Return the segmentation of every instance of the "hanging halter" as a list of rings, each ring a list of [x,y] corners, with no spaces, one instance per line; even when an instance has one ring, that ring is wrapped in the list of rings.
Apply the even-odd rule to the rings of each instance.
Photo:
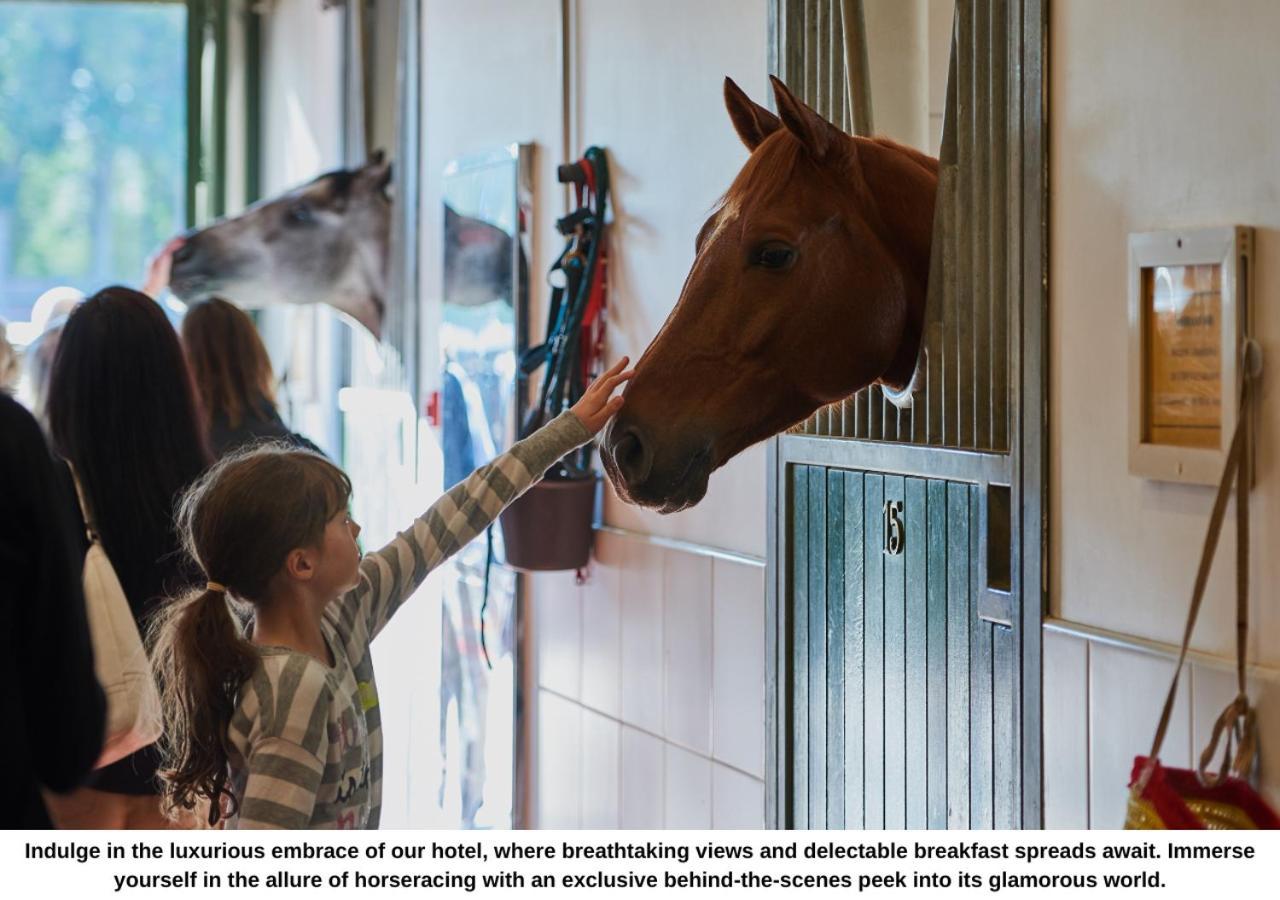
[[[521,360],[521,377],[526,378],[539,368],[544,368],[538,403],[529,410],[521,427],[521,438],[529,435],[580,399],[590,381],[598,375],[603,356],[607,298],[607,249],[605,226],[609,187],[608,167],[603,149],[590,146],[580,161],[558,167],[557,179],[574,187],[575,209],[557,221],[557,230],[568,239],[565,248],[549,270],[548,281],[552,285],[545,342],[526,351]],[[548,478],[584,476],[590,469],[590,445],[574,452],[548,473]]]
[[[557,230],[568,239],[564,249],[552,265],[547,278],[552,287],[545,342],[530,348],[521,356],[519,377],[525,380],[540,367],[544,370],[537,404],[529,409],[520,427],[520,439],[528,436],[576,403],[592,380],[600,374],[604,348],[607,301],[607,248],[605,229],[609,187],[608,165],[603,149],[592,146],[578,162],[559,166],[557,173],[558,182],[573,185],[575,208],[556,223]],[[546,473],[549,480],[589,476],[591,443],[566,456]],[[490,585],[490,572],[494,561],[493,526],[487,528],[486,557],[479,627],[481,647],[488,668],[493,668],[487,644],[485,623]]]

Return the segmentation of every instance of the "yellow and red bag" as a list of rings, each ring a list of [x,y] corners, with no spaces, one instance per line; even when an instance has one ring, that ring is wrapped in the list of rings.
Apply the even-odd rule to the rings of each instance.
[[[1280,829],[1280,820],[1254,788],[1245,780],[1230,775],[1217,784],[1207,786],[1201,783],[1199,773],[1189,769],[1165,768],[1157,761],[1141,793],[1130,792],[1125,829],[1150,830],[1199,830]],[[1148,756],[1137,756],[1130,783],[1136,786],[1149,760]]]

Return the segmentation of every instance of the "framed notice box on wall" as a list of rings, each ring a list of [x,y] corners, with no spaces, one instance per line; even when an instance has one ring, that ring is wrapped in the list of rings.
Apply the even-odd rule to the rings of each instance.
[[[1132,474],[1160,480],[1217,485],[1238,416],[1239,353],[1248,331],[1253,231],[1245,226],[1132,234],[1129,241],[1129,432],[1129,467]]]

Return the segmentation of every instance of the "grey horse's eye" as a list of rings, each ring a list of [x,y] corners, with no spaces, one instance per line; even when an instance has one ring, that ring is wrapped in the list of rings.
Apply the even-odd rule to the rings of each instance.
[[[797,255],[795,249],[780,241],[768,241],[758,246],[752,251],[750,259],[753,265],[768,269],[781,270],[788,268],[794,261]]]
[[[287,207],[286,216],[286,221],[291,225],[306,225],[311,224],[314,220],[314,214],[309,204],[304,201],[299,201]]]

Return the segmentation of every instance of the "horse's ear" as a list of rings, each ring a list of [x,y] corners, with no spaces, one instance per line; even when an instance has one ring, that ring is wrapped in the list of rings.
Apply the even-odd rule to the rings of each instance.
[[[798,139],[815,160],[821,160],[835,147],[842,132],[802,101],[795,97],[781,80],[771,75],[771,81],[782,124]]]
[[[363,168],[362,176],[369,181],[376,190],[385,191],[390,183],[392,176],[392,163],[387,160],[383,150],[379,149],[372,152],[369,160]]]
[[[779,118],[767,109],[751,100],[745,92],[730,78],[726,77],[724,81],[724,96],[726,107],[737,134],[750,151],[754,151],[764,139],[782,126]]]

